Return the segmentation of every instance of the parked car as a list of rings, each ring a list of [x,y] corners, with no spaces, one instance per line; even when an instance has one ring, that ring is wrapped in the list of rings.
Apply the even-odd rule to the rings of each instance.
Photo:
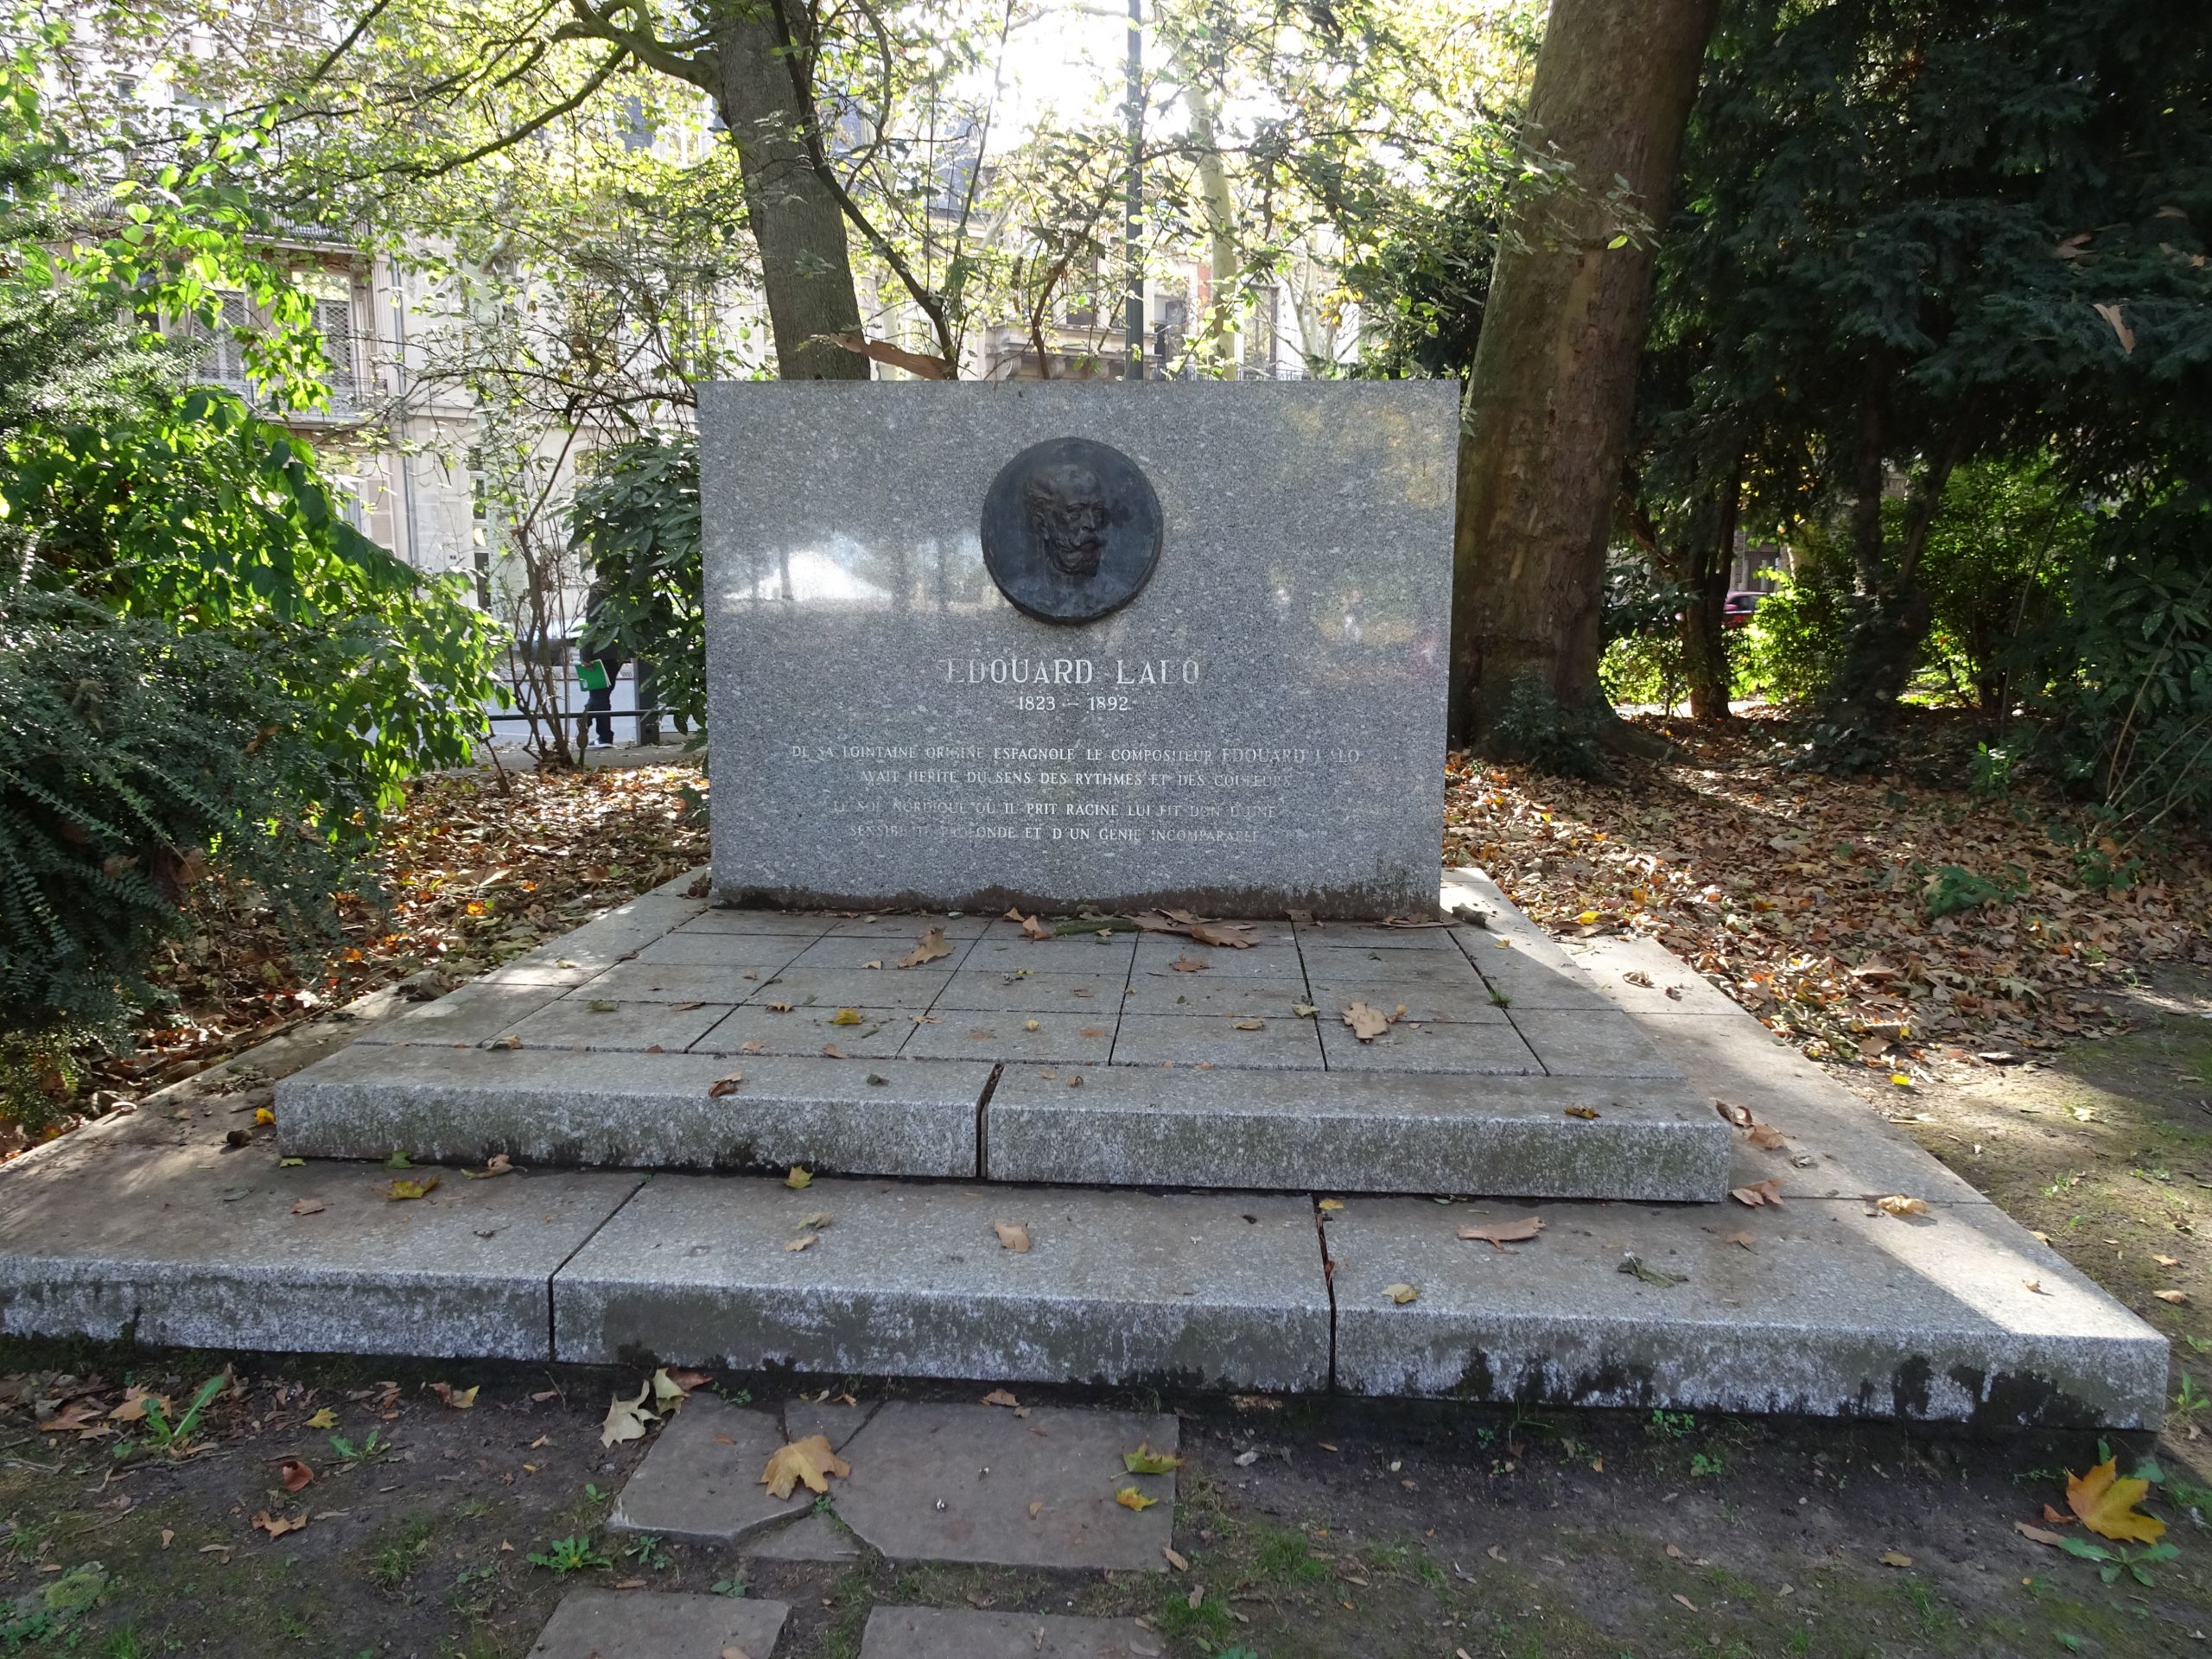
[[[1764,592],[1751,590],[1731,591],[1726,597],[1722,615],[1723,627],[1739,628],[1746,626],[1759,606],[1768,595]]]

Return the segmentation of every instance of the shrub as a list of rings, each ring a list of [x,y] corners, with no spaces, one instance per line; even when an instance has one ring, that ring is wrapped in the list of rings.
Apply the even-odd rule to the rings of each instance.
[[[361,813],[371,804],[363,774],[313,740],[314,712],[287,694],[267,667],[283,639],[217,631],[178,633],[155,620],[120,618],[75,597],[16,591],[0,623],[0,1027],[33,1033],[87,1031],[113,1034],[135,1009],[162,999],[144,976],[148,957],[159,938],[181,931],[178,898],[216,861],[251,887],[297,934],[331,927],[330,895],[346,881],[365,840]]]
[[[589,624],[595,638],[612,633],[629,657],[652,670],[656,701],[679,717],[703,727],[706,717],[704,614],[696,439],[681,435],[639,438],[603,452],[592,475],[578,486],[569,511],[572,540],[607,591]]]

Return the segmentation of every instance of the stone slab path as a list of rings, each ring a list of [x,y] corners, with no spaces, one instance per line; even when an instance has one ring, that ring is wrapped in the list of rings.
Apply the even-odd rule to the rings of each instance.
[[[1713,1201],[1724,1193],[1728,1134],[1656,1045],[1543,936],[1494,912],[1484,926],[1259,923],[1249,949],[1208,948],[1180,937],[1092,931],[1036,940],[1007,920],[957,916],[862,917],[716,909],[684,896],[686,876],[362,1039],[279,1087],[278,1138],[292,1156],[480,1163],[497,1153],[524,1164],[970,1178],[994,1181],[1419,1192],[1442,1169],[1481,1170],[1484,1190],[1537,1197]],[[1344,1014],[1363,1003],[1388,1027],[1356,1034]]]
[[[1770,1151],[1722,1127],[1729,1185],[1779,1180],[1783,1206],[1473,1203],[1362,1195],[1352,1180],[1288,1195],[820,1179],[801,1192],[770,1178],[534,1170],[480,1181],[447,1167],[426,1198],[396,1202],[380,1165],[318,1160],[286,1168],[265,1137],[224,1145],[238,1117],[219,1078],[194,1081],[176,1116],[158,1101],[80,1131],[0,1170],[0,1332],[190,1346],[608,1361],[634,1357],[826,1373],[1406,1394],[1650,1408],[1836,1412],[1956,1421],[2145,1427],[2162,1416],[2165,1340],[1656,944],[1598,940],[1576,952],[1574,996],[1599,997],[1706,1094],[1748,1107],[1783,1135]],[[655,915],[607,917],[526,960],[505,983],[570,987],[668,933],[668,899]],[[1474,872],[1446,892],[1488,904],[1501,960],[1534,948],[1533,930]],[[1458,1234],[1479,1220],[1535,1214],[1546,1228],[1510,1255]],[[1927,1216],[1896,1220],[1865,1202],[1884,1193],[1923,1199]],[[315,1046],[291,1039],[269,1052],[271,1070],[315,1058]],[[1435,1186],[1485,1185],[1479,1167],[1438,1164]],[[1002,1247],[995,1223],[1028,1228],[1028,1252]]]
[[[770,1659],[789,1611],[784,1603],[710,1595],[643,1594],[585,1589],[568,1594],[530,1651],[529,1659]]]
[[[863,1636],[860,1659],[1155,1659],[1166,1651],[1162,1638],[1130,1620],[902,1607],[878,1607],[872,1611]]]

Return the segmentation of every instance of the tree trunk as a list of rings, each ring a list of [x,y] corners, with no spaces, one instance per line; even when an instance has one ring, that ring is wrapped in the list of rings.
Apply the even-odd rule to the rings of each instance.
[[[1734,562],[1734,541],[1739,517],[1742,481],[1740,463],[1726,480],[1709,532],[1690,549],[1690,595],[1681,617],[1685,669],[1693,719],[1724,721],[1730,717],[1729,701],[1732,682],[1725,619],[1726,602]]]
[[[718,84],[715,89],[718,109],[737,148],[749,219],[760,257],[763,287],[781,378],[797,379],[868,379],[871,372],[868,358],[837,343],[836,336],[862,334],[850,260],[846,221],[838,200],[810,162],[801,133],[804,116],[792,83],[787,51],[769,0],[731,0],[715,8],[714,33]]]
[[[1632,410],[1634,380],[1649,304],[1654,251],[1649,234],[1611,246],[1622,226],[1606,195],[1618,175],[1655,233],[1667,215],[1675,167],[1718,0],[1554,0],[1527,111],[1532,140],[1573,167],[1570,188],[1527,188],[1510,211],[1471,372],[1459,452],[1452,665],[1451,720],[1459,736],[1479,738],[1511,684],[1532,680],[1567,709],[1583,710],[1597,700],[1605,550]]]

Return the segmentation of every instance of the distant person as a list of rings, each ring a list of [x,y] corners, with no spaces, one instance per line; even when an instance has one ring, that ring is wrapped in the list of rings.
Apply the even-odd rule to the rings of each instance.
[[[613,741],[611,715],[613,685],[626,661],[617,635],[603,614],[611,593],[604,580],[592,585],[585,601],[582,629],[579,642],[578,678],[586,691],[584,715],[579,723],[578,745],[580,752],[588,748],[589,728],[596,716],[597,737],[601,747],[612,747]]]

